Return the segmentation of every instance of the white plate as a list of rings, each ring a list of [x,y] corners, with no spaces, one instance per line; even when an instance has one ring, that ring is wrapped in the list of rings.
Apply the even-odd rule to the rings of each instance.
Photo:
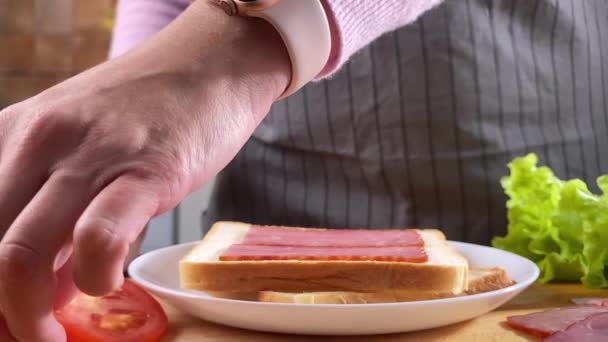
[[[404,332],[438,327],[471,319],[493,310],[513,298],[537,279],[540,271],[534,263],[522,257],[494,248],[459,242],[449,243],[467,258],[471,266],[487,267],[500,266],[518,283],[503,289],[486,293],[461,297],[413,302],[378,304],[354,304],[350,305],[328,304],[307,305],[303,304],[264,303],[214,298],[203,292],[179,289],[178,261],[197,243],[177,245],[157,250],[138,257],[129,267],[130,276],[138,283],[155,295],[183,311],[208,321],[240,328],[271,332],[316,335],[362,335]]]

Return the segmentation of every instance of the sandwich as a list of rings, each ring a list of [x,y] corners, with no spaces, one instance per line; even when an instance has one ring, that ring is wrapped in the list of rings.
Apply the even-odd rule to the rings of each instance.
[[[424,293],[414,293],[409,291],[391,290],[393,291],[371,292],[357,292],[337,291],[321,292],[291,293],[272,291],[263,291],[253,294],[213,293],[217,297],[266,302],[306,304],[356,304],[387,303],[434,299],[454,297],[455,295],[451,293],[438,293],[434,294]],[[504,270],[498,267],[482,268],[477,268],[473,267],[469,268],[468,281],[468,289],[457,296],[470,295],[492,291],[513,285],[513,281]]]
[[[245,299],[266,302],[309,303],[366,303],[422,300],[459,296],[469,294],[471,288],[486,287],[493,282],[502,286],[511,282],[506,274],[497,270],[469,271],[467,259],[449,246],[443,233],[435,229],[412,229],[384,230],[332,229],[260,226],[237,222],[217,222],[206,235],[179,263],[181,288],[203,291],[222,298]]]

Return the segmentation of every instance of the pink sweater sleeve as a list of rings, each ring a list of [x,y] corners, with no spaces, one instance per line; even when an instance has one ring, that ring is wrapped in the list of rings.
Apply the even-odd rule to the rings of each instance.
[[[345,0],[324,0],[326,10],[328,14],[332,33],[332,49],[328,63],[318,77],[326,77],[337,70],[355,53],[385,33],[406,25],[413,22],[421,15],[444,0],[365,0],[361,1]]]
[[[323,0],[330,21],[332,34],[332,50],[328,63],[319,76],[320,78],[328,76],[337,70],[356,52],[383,34],[415,21],[420,15],[444,0]],[[110,56],[114,57],[123,53],[160,30],[183,11],[189,4],[190,0],[120,0]]]
[[[117,8],[116,22],[114,28],[110,52],[110,58],[115,57],[129,50],[162,29],[186,9],[191,0],[119,0]]]

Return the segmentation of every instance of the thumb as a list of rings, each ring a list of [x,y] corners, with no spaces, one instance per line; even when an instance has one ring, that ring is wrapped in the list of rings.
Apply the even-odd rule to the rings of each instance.
[[[147,179],[130,175],[123,175],[110,184],[99,193],[82,215],[76,225],[74,233],[74,281],[80,290],[90,295],[103,295],[121,286],[123,280],[123,265],[129,250],[129,246],[136,238],[159,208],[159,196],[157,191],[158,185]]]

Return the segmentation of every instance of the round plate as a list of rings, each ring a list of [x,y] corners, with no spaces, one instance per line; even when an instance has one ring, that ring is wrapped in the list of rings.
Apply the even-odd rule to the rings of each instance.
[[[395,333],[419,330],[443,326],[471,319],[493,310],[513,298],[537,279],[540,271],[535,264],[527,259],[511,253],[489,247],[459,242],[450,242],[451,245],[468,259],[471,266],[484,267],[499,266],[506,270],[516,284],[500,290],[479,294],[460,297],[424,301],[378,304],[351,304],[347,305],[333,304],[301,304],[267,303],[222,299],[213,297],[203,292],[181,289],[179,285],[178,261],[197,243],[181,244],[153,251],[139,257],[131,263],[129,269],[130,277],[153,294],[182,311],[212,322],[240,328],[270,332],[315,335],[361,335]]]

